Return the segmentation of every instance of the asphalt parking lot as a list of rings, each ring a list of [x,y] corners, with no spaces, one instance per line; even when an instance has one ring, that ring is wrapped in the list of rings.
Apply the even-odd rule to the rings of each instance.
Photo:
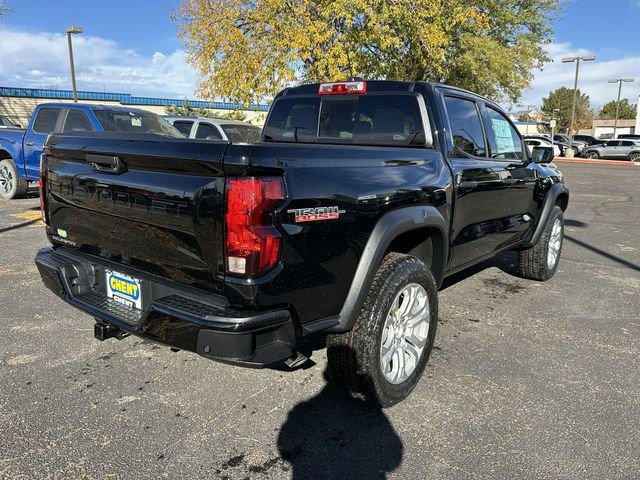
[[[521,478],[525,479],[640,478],[640,168],[561,164],[573,195],[567,212],[566,239],[558,274],[545,285],[510,276],[511,253],[448,281],[440,296],[440,322],[435,350],[422,380],[410,398],[390,410],[371,410],[336,393],[325,381],[326,358],[322,349],[313,353],[314,366],[296,371],[252,370],[227,366],[132,338],[99,342],[93,339],[93,320],[67,306],[43,287],[32,258],[46,240],[38,215],[38,197],[0,204],[0,478],[94,478],[98,479],[169,478]]]

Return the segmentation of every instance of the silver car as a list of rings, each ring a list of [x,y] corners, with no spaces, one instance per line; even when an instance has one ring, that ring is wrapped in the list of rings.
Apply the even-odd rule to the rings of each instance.
[[[245,122],[204,117],[176,117],[166,116],[165,119],[188,138],[196,139],[217,140],[222,140],[234,142],[251,143],[259,142],[261,137],[261,128]]]
[[[640,142],[629,140],[608,140],[604,144],[588,147],[581,153],[585,158],[594,159],[600,158],[605,159],[640,161]]]

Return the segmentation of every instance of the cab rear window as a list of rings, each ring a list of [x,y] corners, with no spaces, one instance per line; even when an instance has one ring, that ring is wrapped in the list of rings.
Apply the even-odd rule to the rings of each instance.
[[[424,144],[424,127],[418,95],[413,94],[386,95],[369,95],[295,98],[282,97],[275,102],[264,132],[264,141],[283,142],[353,144],[360,145],[417,146]]]

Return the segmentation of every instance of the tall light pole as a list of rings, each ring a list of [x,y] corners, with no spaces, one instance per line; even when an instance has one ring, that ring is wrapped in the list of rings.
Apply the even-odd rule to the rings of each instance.
[[[74,61],[72,44],[72,40],[71,38],[72,34],[81,34],[83,31],[82,27],[76,26],[70,26],[66,31],[67,35],[71,75],[73,95],[73,102],[77,104],[77,91],[76,82]]]
[[[608,83],[618,83],[619,89],[618,87],[618,92],[616,106],[616,111],[614,125],[613,139],[616,139],[617,126],[619,115],[620,100],[621,94],[622,83],[624,82],[629,83],[634,82],[634,78],[618,78],[620,79],[609,80]]]
[[[551,130],[551,145],[553,149],[554,143],[554,131],[556,124],[557,121],[555,115],[560,109],[556,108],[555,108],[553,109],[552,110],[552,117],[550,122]]]
[[[576,68],[574,84],[573,104],[572,107],[570,124],[569,139],[569,147],[573,153],[573,129],[575,113],[577,97],[577,88],[580,63],[580,61],[595,61],[595,55],[589,55],[585,56],[566,57],[562,59],[562,63],[571,63],[576,62]]]

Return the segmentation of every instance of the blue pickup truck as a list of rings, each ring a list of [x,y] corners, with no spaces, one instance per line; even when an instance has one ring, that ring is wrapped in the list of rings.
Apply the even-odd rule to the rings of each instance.
[[[183,137],[183,135],[158,115],[144,110],[115,106],[69,103],[45,103],[37,106],[33,113],[26,129],[10,128],[0,130],[0,198],[10,199],[25,196],[30,182],[38,181],[39,175],[40,157],[43,151],[43,146],[49,134],[56,132],[68,134],[87,132],[116,132],[156,134],[173,137]]]

